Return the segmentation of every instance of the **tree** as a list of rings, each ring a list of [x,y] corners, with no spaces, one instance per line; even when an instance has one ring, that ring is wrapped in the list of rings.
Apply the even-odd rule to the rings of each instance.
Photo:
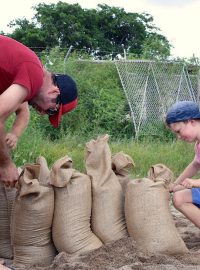
[[[37,48],[37,50],[41,51],[45,49],[46,48],[46,44],[44,41],[44,34],[41,30],[40,28],[37,28],[34,22],[30,22],[26,19],[25,18],[23,19],[18,19],[14,21],[10,22],[9,26],[11,27],[15,27],[15,29],[13,33],[10,36],[15,39],[21,42],[27,46],[34,48]]]
[[[170,55],[170,52],[171,46],[168,41],[165,37],[159,34],[155,33],[149,33],[147,36],[147,37],[144,42],[141,57],[145,59],[158,60],[163,60],[167,59]]]
[[[72,45],[76,49],[83,49],[91,55],[98,57],[115,57],[118,53],[123,53],[124,49],[129,53],[131,53],[138,57],[146,56],[148,52],[151,56],[149,46],[153,46],[154,50],[153,55],[156,50],[158,55],[167,56],[170,48],[167,39],[162,35],[157,33],[158,30],[153,23],[153,17],[145,12],[141,14],[126,12],[123,8],[113,7],[106,5],[98,5],[97,9],[84,9],[78,4],[72,5],[61,1],[56,4],[49,4],[41,3],[34,7],[36,13],[31,23],[24,19],[19,19],[12,22],[9,27],[16,27],[11,36],[31,47],[56,47],[56,46],[68,48]],[[160,49],[157,50],[157,45]],[[156,43],[154,39],[156,36]]]

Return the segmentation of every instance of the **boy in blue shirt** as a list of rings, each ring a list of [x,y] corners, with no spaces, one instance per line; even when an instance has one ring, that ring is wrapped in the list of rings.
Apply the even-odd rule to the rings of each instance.
[[[192,179],[193,176],[197,174],[200,169],[200,111],[198,106],[195,102],[189,101],[181,101],[174,104],[169,110],[166,117],[166,122],[171,131],[175,133],[178,139],[180,139],[190,143],[195,142],[195,155],[192,161],[184,170],[170,187],[170,192],[173,192],[173,203],[176,209],[183,213],[187,218],[199,228],[200,228],[200,179]]]

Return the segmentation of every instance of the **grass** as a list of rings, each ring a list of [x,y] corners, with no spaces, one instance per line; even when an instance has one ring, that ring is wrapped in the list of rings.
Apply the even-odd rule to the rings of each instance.
[[[122,150],[127,154],[131,156],[136,164],[135,168],[131,172],[133,176],[137,178],[139,177],[143,177],[147,176],[147,172],[151,166],[156,164],[161,163],[165,165],[171,169],[174,173],[176,177],[181,173],[186,166],[190,163],[193,158],[194,153],[193,149],[194,147],[193,145],[178,141],[174,142],[161,142],[157,141],[155,142],[129,142],[122,144],[115,144],[115,143],[111,146],[114,152]]]
[[[119,141],[112,141],[110,137],[109,144],[112,154],[122,151],[132,157],[136,165],[130,172],[133,178],[137,178],[146,177],[148,171],[151,166],[159,163],[163,163],[173,171],[176,177],[177,177],[190,162],[193,158],[194,154],[194,145],[178,141],[171,142],[153,141],[146,141],[138,142],[133,140]],[[66,135],[60,140],[53,142],[42,136],[42,134],[38,134],[37,130],[30,130],[21,137],[16,150],[12,154],[15,162],[18,167],[26,163],[34,163],[37,157],[41,155],[45,157],[50,168],[56,160],[66,155],[72,158],[74,168],[85,173],[84,159],[85,153],[85,143],[89,140],[75,136]],[[95,137],[90,139],[96,139]]]

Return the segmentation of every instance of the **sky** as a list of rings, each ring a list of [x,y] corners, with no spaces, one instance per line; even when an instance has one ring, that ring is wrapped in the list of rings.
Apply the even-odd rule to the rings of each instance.
[[[155,26],[160,28],[161,32],[169,41],[174,46],[171,50],[173,57],[189,58],[193,56],[200,58],[200,35],[199,31],[200,21],[200,0],[61,0],[64,2],[71,4],[78,3],[83,8],[96,8],[98,4],[105,4],[122,8],[127,12],[136,12],[140,13],[145,12],[153,16]],[[12,20],[26,18],[29,20],[34,16],[34,11],[32,7],[41,3],[49,4],[58,2],[58,0],[19,0],[15,1],[11,0],[5,0],[1,7],[0,29],[6,33],[12,32],[14,30],[7,27],[8,23]]]

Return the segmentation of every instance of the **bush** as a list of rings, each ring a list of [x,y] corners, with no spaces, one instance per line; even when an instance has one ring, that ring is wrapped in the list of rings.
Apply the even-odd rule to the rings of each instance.
[[[42,117],[38,116],[36,112],[32,111],[31,119],[30,123],[33,129],[38,131],[46,138],[48,138],[53,141],[60,139],[68,135],[72,135],[87,138],[95,137],[101,134],[107,133],[115,140],[135,138],[135,132],[132,120],[130,116],[130,111],[115,65],[111,62],[97,62],[77,60],[77,56],[76,53],[71,54],[69,59],[64,66],[65,51],[58,48],[55,48],[47,53],[43,52],[41,55],[41,59],[46,67],[53,72],[62,73],[66,70],[67,73],[74,78],[77,83],[79,98],[77,107],[62,118],[62,125],[56,129],[49,123],[47,116]],[[139,134],[139,139],[143,139],[147,137],[154,139],[173,140],[174,138],[171,132],[170,133],[162,123],[148,123],[143,126]]]
[[[120,83],[116,68],[113,63],[99,64],[93,64],[90,62],[73,60],[68,62],[66,67],[67,73],[75,79],[77,83],[79,95],[78,105],[75,110],[70,112],[62,118],[62,125],[57,129],[53,128],[47,119],[47,117],[39,118],[34,111],[31,120],[36,129],[41,131],[44,135],[52,140],[59,139],[68,134],[78,135],[84,137],[89,137],[104,133],[107,133],[116,138],[133,137],[133,126],[131,121],[126,116],[129,112],[126,99]],[[54,63],[57,68],[58,66],[58,61],[50,60],[56,56],[63,61],[63,54],[59,55],[58,51],[54,51],[48,56],[48,61],[43,59],[49,63]],[[54,65],[52,65],[52,71],[54,71]],[[60,64],[63,68],[63,63]]]

